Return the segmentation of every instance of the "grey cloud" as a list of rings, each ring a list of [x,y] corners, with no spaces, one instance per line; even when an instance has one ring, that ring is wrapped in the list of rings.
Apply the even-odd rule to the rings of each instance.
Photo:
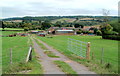
[[[83,14],[102,14],[101,10],[103,9],[95,9],[93,10],[89,9],[85,9],[73,8],[75,9],[71,8],[66,8],[58,7],[48,3],[38,2],[39,3],[33,2],[35,3],[29,3],[27,4],[31,7],[25,7],[21,5],[21,7],[19,6],[13,7],[9,7],[5,6],[7,7],[2,7],[2,17],[7,17],[14,16],[18,17],[16,16],[28,16],[33,15],[31,16],[35,15],[33,16],[44,15],[70,15],[70,14],[74,15],[75,14],[80,14],[78,15]],[[114,10],[109,11],[112,12],[109,14],[113,14],[115,15],[118,13],[116,12],[118,11]]]

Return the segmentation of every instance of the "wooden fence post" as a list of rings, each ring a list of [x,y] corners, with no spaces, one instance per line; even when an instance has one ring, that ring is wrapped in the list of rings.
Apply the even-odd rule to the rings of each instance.
[[[94,53],[92,51],[92,60],[94,60]]]
[[[12,64],[12,48],[10,48],[10,64]]]
[[[90,41],[89,43],[88,41],[87,46],[86,58],[87,59],[89,60],[90,58]]]
[[[32,59],[32,48],[30,54],[29,58],[30,62]]]
[[[101,65],[103,63],[103,59],[104,53],[104,49],[102,47],[101,56]]]
[[[28,54],[26,60],[26,62],[29,62],[27,61],[32,60],[32,47],[31,45],[28,51]]]

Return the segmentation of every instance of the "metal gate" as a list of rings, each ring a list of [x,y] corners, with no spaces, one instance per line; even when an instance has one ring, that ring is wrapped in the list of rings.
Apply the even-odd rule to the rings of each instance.
[[[87,42],[85,42],[77,40],[70,38],[68,38],[68,50],[77,55],[81,57],[86,58],[87,50]]]

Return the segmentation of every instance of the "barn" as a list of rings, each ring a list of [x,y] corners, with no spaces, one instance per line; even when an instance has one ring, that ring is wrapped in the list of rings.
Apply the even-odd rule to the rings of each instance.
[[[50,27],[48,30],[49,35],[50,34],[61,35],[74,35],[75,33],[74,29],[73,31],[74,27]]]

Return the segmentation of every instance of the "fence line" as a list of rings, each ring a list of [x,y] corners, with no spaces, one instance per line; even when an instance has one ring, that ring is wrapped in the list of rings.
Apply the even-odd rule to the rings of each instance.
[[[27,55],[24,55],[24,57],[20,57],[19,61],[15,61],[18,60],[18,56],[17,58],[18,54],[17,56],[14,50],[12,53],[13,48],[9,48],[11,49],[6,49],[9,51],[5,54],[1,56],[3,57],[0,57],[2,60],[1,59],[0,64],[11,64],[16,62],[27,61],[25,59]],[[22,53],[20,52],[22,51],[18,52],[18,53]],[[29,50],[30,50],[30,49],[29,48]],[[32,56],[32,55],[31,54],[31,56]],[[31,59],[32,59],[32,58],[31,57]]]

